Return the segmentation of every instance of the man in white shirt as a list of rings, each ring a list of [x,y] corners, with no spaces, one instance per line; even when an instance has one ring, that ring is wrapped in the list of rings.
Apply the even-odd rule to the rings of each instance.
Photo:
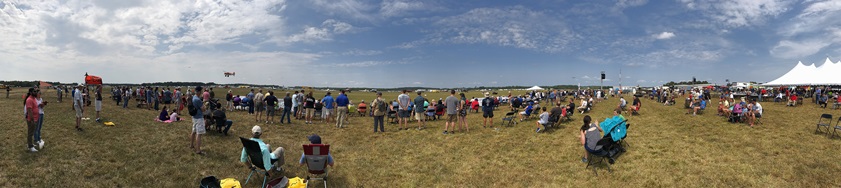
[[[74,108],[76,112],[76,127],[77,131],[82,131],[84,130],[80,127],[84,109],[83,108],[83,99],[81,90],[84,86],[80,84],[77,87],[73,92],[73,102]]]

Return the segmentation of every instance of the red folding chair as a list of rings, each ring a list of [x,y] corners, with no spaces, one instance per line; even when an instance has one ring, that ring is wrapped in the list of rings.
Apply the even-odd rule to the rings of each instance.
[[[327,187],[327,181],[328,173],[326,168],[328,164],[328,159],[329,149],[330,145],[318,144],[308,144],[304,145],[303,144],[305,162],[309,173],[314,177],[307,176],[307,182],[312,179],[317,180],[323,180],[325,188]]]

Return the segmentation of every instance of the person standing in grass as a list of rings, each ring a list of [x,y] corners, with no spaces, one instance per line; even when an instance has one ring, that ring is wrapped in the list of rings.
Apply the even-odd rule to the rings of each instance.
[[[201,150],[201,135],[206,133],[204,117],[203,116],[205,108],[203,105],[202,99],[198,96],[202,94],[202,87],[198,85],[195,89],[195,94],[191,100],[192,105],[195,109],[196,113],[192,117],[192,128],[190,136],[190,148],[193,149],[196,154],[202,155],[206,154]]]
[[[339,95],[337,96],[335,101],[337,108],[337,112],[336,127],[341,128],[347,127],[345,123],[347,120],[348,111],[348,107],[350,103],[349,99],[345,93],[345,90],[341,90]]]
[[[274,95],[273,91],[268,91],[268,95],[265,97],[264,101],[266,105],[266,111],[267,109],[266,118],[266,123],[272,123],[273,125],[274,115],[276,110],[275,108],[278,102],[278,100]]]
[[[409,116],[411,112],[409,110],[408,112],[410,98],[407,93],[407,90],[403,90],[401,94],[397,97],[398,109],[398,113],[397,113],[399,118],[398,122],[400,127],[399,130],[401,130],[408,129],[407,125]]]
[[[102,87],[101,85],[97,85],[95,92],[95,102],[96,118],[96,122],[101,122],[100,115],[100,113],[102,109]],[[156,104],[156,108],[157,110],[157,106]]]
[[[331,96],[331,92],[327,92],[327,94],[321,100],[322,105],[323,103],[322,112],[322,118],[326,123],[330,123],[330,121],[332,118],[331,116],[335,102],[334,98]]]
[[[425,107],[428,106],[427,99],[424,98],[421,91],[417,91],[417,95],[414,100],[413,102],[415,107],[414,109],[415,113],[415,118],[418,122],[418,126],[417,130],[422,130],[424,126],[425,128],[425,117],[424,112],[426,111]]]
[[[294,103],[291,96],[290,98],[290,92],[286,92],[286,94],[284,98],[283,97],[284,105],[284,106],[280,122],[282,125],[283,123],[284,118],[287,118],[287,124],[291,124],[291,110],[296,107],[294,107]]]
[[[81,88],[85,87],[81,84],[77,86],[77,87],[73,92],[73,97],[74,109],[76,113],[75,118],[76,116],[76,127],[75,127],[77,131],[82,131],[84,130],[80,127],[84,109],[83,108],[83,100],[81,92]]]
[[[124,92],[122,92],[123,106],[124,109],[127,109],[128,104],[129,100],[131,97],[131,88],[126,87]]]
[[[465,96],[464,93],[460,93],[461,100],[459,100],[459,105],[458,116],[458,120],[462,127],[459,127],[460,132],[463,127],[467,133],[468,131],[469,133],[469,126],[466,117],[468,113],[468,109],[470,108],[469,104],[468,104]]]
[[[484,93],[485,98],[481,101],[482,103],[482,108],[484,121],[483,122],[483,127],[487,127],[488,126],[488,122],[490,122],[490,127],[494,126],[493,125],[493,119],[494,115],[493,113],[494,105],[494,101],[489,95],[489,93],[485,92],[487,93]]]
[[[450,92],[450,96],[447,97],[444,102],[446,106],[447,120],[445,124],[445,128],[443,134],[447,134],[454,133],[454,129],[456,128],[457,116],[458,109],[459,103],[458,99],[455,96],[455,90],[451,90]],[[452,127],[453,131],[450,131],[450,127]]]
[[[247,103],[248,107],[248,114],[254,114],[254,108],[253,110],[254,105],[253,102],[254,104],[253,98],[254,100],[254,89],[251,89],[249,93],[246,96],[246,97],[250,102]]]
[[[233,105],[233,97],[232,90],[228,90],[227,94],[226,95],[226,107],[228,111],[233,111],[234,106]]]
[[[260,119],[263,114],[263,111],[265,111],[265,103],[266,103],[264,94],[262,93],[262,89],[260,89],[254,96],[253,101],[254,105],[255,117],[255,122],[259,122]]]
[[[380,131],[380,132],[384,132],[384,117],[386,114],[388,110],[386,102],[382,98],[382,93],[378,91],[377,95],[377,99],[373,100],[371,104],[373,112],[374,126],[374,133],[377,133],[377,127],[379,127]]]
[[[33,139],[34,139],[38,121],[39,117],[38,108],[38,104],[36,96],[38,92],[33,88],[29,88],[28,92],[25,97],[24,106],[25,106],[24,110],[25,118],[27,126],[27,147],[30,152],[35,152],[39,151],[34,147]]]
[[[292,116],[295,116],[297,121],[298,117],[298,113],[301,111],[299,110],[298,109],[299,105],[303,106],[300,104],[297,98],[298,98],[299,93],[298,91],[294,91],[294,93],[291,97],[292,103],[291,102],[292,107],[291,112],[292,112]],[[281,121],[282,123],[282,118]]]
[[[298,105],[296,108],[296,119],[300,119],[304,118],[302,117],[304,113],[305,99],[305,90],[301,90],[296,97],[293,97],[293,101],[294,99]]]
[[[44,108],[47,104],[47,101],[43,101],[40,90],[36,89],[36,96],[38,107],[38,113],[39,113],[37,126],[36,127],[34,135],[34,143],[38,145],[38,149],[42,149],[44,145],[44,142],[41,137],[41,130],[43,125],[44,119]]]
[[[315,101],[316,101],[311,91],[306,95],[306,97],[304,107],[306,110],[306,123],[308,124],[312,124],[312,119],[314,115],[315,109]]]

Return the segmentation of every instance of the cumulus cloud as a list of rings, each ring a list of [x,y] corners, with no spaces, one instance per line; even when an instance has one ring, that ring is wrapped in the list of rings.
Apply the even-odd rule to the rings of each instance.
[[[363,62],[343,63],[335,64],[332,66],[345,67],[364,67],[381,66],[397,64],[408,64],[408,62],[398,61],[361,61]]]
[[[807,56],[812,55],[818,52],[833,43],[830,41],[822,40],[800,41],[795,41],[783,40],[773,47],[769,52],[774,57],[790,59],[797,58],[802,58]]]
[[[487,44],[526,49],[530,49],[547,52],[557,52],[570,49],[579,36],[565,25],[562,18],[539,11],[536,11],[520,6],[501,8],[476,8],[459,15],[443,18],[433,24],[436,28],[422,40],[414,41],[398,45],[401,48],[411,48],[423,44],[453,43],[458,44]]]
[[[347,33],[352,31],[354,28],[353,26],[347,23],[331,19],[329,19],[324,21],[320,27],[316,27],[308,26],[300,33],[292,35],[288,37],[287,42],[308,42],[308,43],[324,41],[328,41],[332,40],[334,35]]]
[[[726,27],[740,27],[764,24],[766,20],[777,16],[790,10],[791,5],[795,2],[792,0],[740,0],[736,1],[726,0],[678,0],[690,9],[703,11],[704,15],[720,23]]]
[[[676,36],[675,35],[675,34],[671,32],[664,32],[654,35],[654,38],[662,40],[666,39],[670,39]]]

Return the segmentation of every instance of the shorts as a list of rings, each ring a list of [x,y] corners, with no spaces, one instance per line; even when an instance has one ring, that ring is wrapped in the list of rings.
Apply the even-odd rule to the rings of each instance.
[[[306,109],[306,114],[309,115],[310,115],[314,114],[315,110],[314,108],[306,108],[305,111]]]
[[[467,113],[467,110],[460,110],[458,115],[461,117],[466,117]]]
[[[518,113],[521,115],[527,115],[526,111],[524,111],[522,112]]]
[[[759,113],[755,113],[754,115],[756,118],[760,118],[763,116]]]
[[[483,113],[483,117],[486,118],[493,118],[494,116],[493,111],[484,111]]]
[[[448,118],[447,119],[447,123],[456,123],[457,121],[456,114],[447,114]]]
[[[254,103],[254,105],[255,111],[256,111],[260,112],[265,111],[264,105],[261,103]]]
[[[192,129],[191,133],[201,134],[205,134],[206,132],[205,124],[205,120],[202,118],[192,118]]]
[[[325,117],[330,116],[332,113],[333,109],[329,109],[325,107],[323,108],[322,109],[322,116]]]
[[[267,108],[267,116],[273,116],[275,113],[276,109],[272,107],[268,107],[270,108]]]
[[[97,112],[101,111],[102,107],[102,101],[98,100],[96,100],[95,103],[95,109]]]
[[[407,110],[398,110],[398,116],[402,118],[407,118],[411,116],[411,113]]]
[[[419,120],[424,120],[425,116],[424,118],[424,112],[416,112],[415,115],[415,119],[421,121]]]
[[[80,107],[76,106],[74,106],[74,108],[76,112],[76,118],[82,118],[82,109]]]

